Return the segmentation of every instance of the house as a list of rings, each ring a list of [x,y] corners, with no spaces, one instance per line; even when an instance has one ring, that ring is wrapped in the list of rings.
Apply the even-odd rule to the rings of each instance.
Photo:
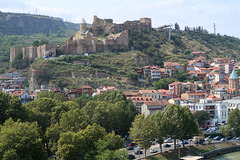
[[[68,92],[68,99],[78,98],[79,97],[82,95],[92,96],[92,87],[90,86],[81,86],[81,87],[77,89],[71,90]]]
[[[163,99],[166,99],[168,101],[170,99],[175,97],[174,93],[173,92],[173,91],[163,89],[159,89],[158,91],[163,93],[162,94]]]
[[[10,93],[8,93],[12,96],[16,96],[20,99],[22,104],[25,104],[32,101],[32,99],[30,97],[29,93],[28,93],[25,91],[16,90],[14,91]]]
[[[208,94],[205,92],[192,92],[188,93],[182,93],[181,95],[181,99],[188,100],[192,101],[197,102],[201,99],[205,99],[206,98]]]
[[[170,83],[169,86],[169,90],[172,91],[175,96],[180,97],[181,95],[182,92],[183,94],[182,86],[182,82],[172,82],[174,83]]]
[[[226,91],[229,89],[224,87],[218,88],[216,86],[214,90],[211,90],[211,94],[212,94],[217,97],[222,99],[223,100],[231,99],[230,98],[230,94]]]
[[[234,98],[235,97],[239,97],[240,95],[240,89],[233,88],[229,89],[225,92],[230,95],[230,99]]]
[[[136,107],[136,108],[141,114],[141,109],[142,105],[146,102],[151,102],[156,101],[151,97],[127,97],[127,99],[131,100]]]
[[[141,90],[138,92],[142,94],[142,97],[151,97],[155,100],[159,100],[163,99],[162,94],[163,93],[156,90]]]
[[[200,79],[204,79],[206,77],[206,73],[202,71],[198,70],[189,70],[187,73],[188,76],[191,77],[198,77]]]
[[[180,105],[181,98],[171,98],[173,99],[169,99],[168,101],[171,105],[172,104]]]
[[[166,100],[165,99],[157,101],[152,101],[144,102],[144,103],[141,108],[141,113],[145,115],[145,116],[149,115],[150,117],[154,112],[158,111],[162,112],[167,106],[167,105],[171,104]]]
[[[200,51],[195,51],[191,53],[193,54],[191,55],[194,55],[196,57],[201,56],[205,56],[206,52]]]
[[[94,96],[99,95],[105,91],[110,91],[111,92],[113,90],[118,90],[113,86],[101,86],[95,90],[97,91],[93,93],[92,96]]]
[[[171,77],[174,77],[174,73],[175,73],[177,69],[179,72],[184,71],[183,65],[176,62],[164,62],[164,68],[165,72],[164,70],[165,73],[169,73],[170,78]]]

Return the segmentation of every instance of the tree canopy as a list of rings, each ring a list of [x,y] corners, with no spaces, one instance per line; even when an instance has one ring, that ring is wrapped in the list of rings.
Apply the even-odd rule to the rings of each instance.
[[[46,159],[46,154],[44,150],[44,144],[42,141],[37,123],[22,122],[18,121],[14,122],[12,119],[8,119],[3,125],[0,130],[0,159],[5,160],[13,159],[20,160],[24,159],[33,160],[41,160]]]
[[[202,111],[196,111],[193,115],[196,120],[197,120],[200,125],[205,125],[206,123],[210,118],[210,116],[208,112],[204,110],[200,110]]]

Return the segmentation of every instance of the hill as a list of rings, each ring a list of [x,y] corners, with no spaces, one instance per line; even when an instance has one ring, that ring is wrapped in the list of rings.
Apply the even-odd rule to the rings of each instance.
[[[72,23],[68,22],[63,22],[62,18],[56,18],[47,16],[39,15],[26,14],[14,13],[8,13],[0,12],[0,63],[1,61],[0,69],[1,74],[7,70],[3,69],[6,68],[7,62],[9,62],[10,50],[11,47],[20,47],[31,46],[35,40],[46,40],[50,43],[63,43],[79,28],[79,24]]]
[[[43,83],[46,84],[50,83],[58,85],[62,87],[74,88],[82,84],[89,85],[96,87],[100,85],[113,85],[122,89],[133,89],[145,86],[146,84],[136,82],[136,71],[141,67],[145,65],[158,65],[163,66],[163,62],[168,61],[185,63],[189,60],[193,59],[192,51],[205,51],[208,58],[221,57],[228,57],[240,60],[239,49],[240,51],[240,39],[226,35],[210,34],[200,26],[192,29],[186,26],[184,30],[172,30],[171,38],[168,40],[168,30],[164,30],[160,28],[156,28],[149,30],[129,30],[129,52],[103,53],[96,53],[92,54],[88,57],[84,56],[68,56],[47,61],[40,59],[31,64],[30,68],[24,69],[22,73],[28,75],[28,69],[40,69],[44,71],[45,75],[39,78],[39,84]],[[5,66],[9,59],[9,47],[18,47],[31,46],[35,40],[44,40],[55,44],[65,42],[77,29],[79,25],[68,22],[63,22],[60,18],[56,18],[45,16],[24,14],[2,13],[1,11],[0,16],[0,61],[1,61],[0,72],[4,72],[8,71]],[[103,30],[107,27],[99,25],[97,30]],[[107,35],[104,31],[99,37],[103,37]],[[41,29],[34,27],[37,24],[41,26]],[[14,69],[10,65],[9,68]]]

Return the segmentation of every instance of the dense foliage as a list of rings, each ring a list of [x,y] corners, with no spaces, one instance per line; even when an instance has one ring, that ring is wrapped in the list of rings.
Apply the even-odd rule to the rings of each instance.
[[[73,101],[67,101],[65,96],[59,93],[49,92],[43,92],[38,95],[36,100],[24,105],[22,105],[18,97],[13,97],[0,91],[1,111],[1,124],[3,124],[0,128],[0,159],[18,159],[45,159],[55,154],[60,158],[73,160],[81,158],[88,159],[101,159],[106,156],[110,159],[118,159],[117,157],[123,157],[121,159],[125,160],[127,155],[126,152],[119,149],[124,147],[124,142],[121,137],[128,133],[130,127],[137,113],[136,109],[130,100],[129,102],[123,93],[118,91],[114,91],[110,92],[106,92],[97,98],[91,98],[84,96],[79,97]]]

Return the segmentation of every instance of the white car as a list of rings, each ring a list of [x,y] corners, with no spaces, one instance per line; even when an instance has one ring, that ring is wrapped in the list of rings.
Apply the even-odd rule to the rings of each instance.
[[[151,148],[150,151],[150,153],[154,153],[158,152],[155,148]]]
[[[169,138],[165,140],[164,143],[172,143],[172,139],[170,138]]]

